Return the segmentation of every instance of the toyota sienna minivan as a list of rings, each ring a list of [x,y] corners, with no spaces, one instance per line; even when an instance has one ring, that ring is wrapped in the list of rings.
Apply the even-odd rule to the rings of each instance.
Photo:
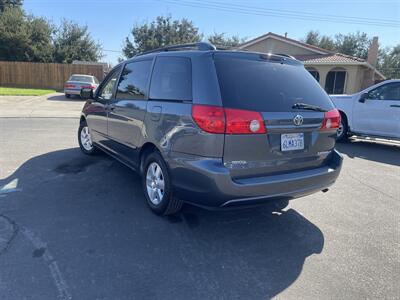
[[[87,100],[82,112],[78,134],[80,149],[89,156],[100,150],[107,153],[141,174],[144,194],[148,205],[155,213],[166,215],[178,212],[184,202],[207,208],[225,208],[237,206],[247,206],[264,203],[275,203],[283,208],[289,200],[325,190],[338,178],[342,163],[342,157],[335,149],[336,132],[340,122],[340,115],[325,92],[299,61],[288,56],[250,52],[218,50],[208,42],[172,46],[143,53],[118,65],[107,75],[94,94],[84,88],[81,93]]]

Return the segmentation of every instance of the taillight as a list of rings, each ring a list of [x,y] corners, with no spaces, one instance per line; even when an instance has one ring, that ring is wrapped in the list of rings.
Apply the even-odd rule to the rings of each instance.
[[[81,86],[81,88],[90,89],[95,89],[95,86],[91,85],[86,85],[88,86]]]
[[[339,111],[336,109],[334,109],[324,113],[324,119],[321,128],[321,130],[331,130],[339,128],[340,124],[341,118]]]
[[[65,83],[64,88],[73,88],[76,86],[72,84],[66,84]]]
[[[200,105],[192,105],[192,118],[201,129],[207,132],[212,133],[225,133],[225,113],[223,108],[214,106]]]
[[[192,116],[197,125],[203,130],[210,133],[242,134],[255,134],[266,133],[266,130],[262,116],[259,112],[235,109],[225,109],[221,107],[204,105],[193,105],[192,110]]]
[[[225,109],[226,119],[226,134],[259,134],[266,133],[264,122],[262,116],[259,112],[235,109]]]

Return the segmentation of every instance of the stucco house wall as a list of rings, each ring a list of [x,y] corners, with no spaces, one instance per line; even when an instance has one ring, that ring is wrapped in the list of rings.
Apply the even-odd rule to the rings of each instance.
[[[278,53],[294,55],[311,55],[316,53],[314,52],[304,48],[299,47],[295,45],[288,44],[288,43],[273,39],[267,39],[255,43],[245,48],[246,50],[265,53]]]
[[[319,72],[319,78],[320,76],[319,82],[322,88],[325,88],[326,78],[329,71],[338,69],[346,71],[346,77],[345,84],[344,93],[349,94],[355,93],[363,89],[361,87],[365,70],[365,68],[361,66],[353,65],[343,65],[337,64],[333,65],[333,64],[327,65],[329,64],[321,65],[309,64],[305,64],[306,69],[311,70],[311,69],[315,70]]]

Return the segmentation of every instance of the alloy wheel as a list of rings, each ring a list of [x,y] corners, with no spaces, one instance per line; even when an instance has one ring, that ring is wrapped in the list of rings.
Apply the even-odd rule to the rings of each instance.
[[[344,125],[343,125],[342,121],[341,121],[339,126],[337,130],[337,137],[340,138],[343,134],[344,129]]]
[[[153,162],[148,166],[146,176],[146,182],[147,194],[151,202],[155,205],[156,205],[160,204],[163,199],[164,195],[164,187],[165,185],[163,173],[161,167],[155,162]]]
[[[90,133],[88,126],[84,126],[81,131],[80,135],[81,141],[81,143],[84,149],[88,151],[92,151],[93,147],[92,141]]]

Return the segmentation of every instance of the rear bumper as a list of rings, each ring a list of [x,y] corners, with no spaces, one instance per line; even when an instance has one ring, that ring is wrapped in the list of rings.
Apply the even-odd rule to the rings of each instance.
[[[221,159],[203,158],[189,155],[175,154],[170,155],[167,161],[170,168],[175,195],[186,202],[201,206],[218,208],[219,207],[228,207],[240,205],[249,205],[262,203],[279,199],[292,199],[308,195],[322,190],[333,184],[336,180],[340,172],[343,159],[341,155],[335,150],[332,155],[329,165],[313,169],[283,174],[234,180],[230,176],[229,171],[223,164]]]
[[[79,89],[64,89],[64,94],[79,95],[80,95],[81,90]]]

